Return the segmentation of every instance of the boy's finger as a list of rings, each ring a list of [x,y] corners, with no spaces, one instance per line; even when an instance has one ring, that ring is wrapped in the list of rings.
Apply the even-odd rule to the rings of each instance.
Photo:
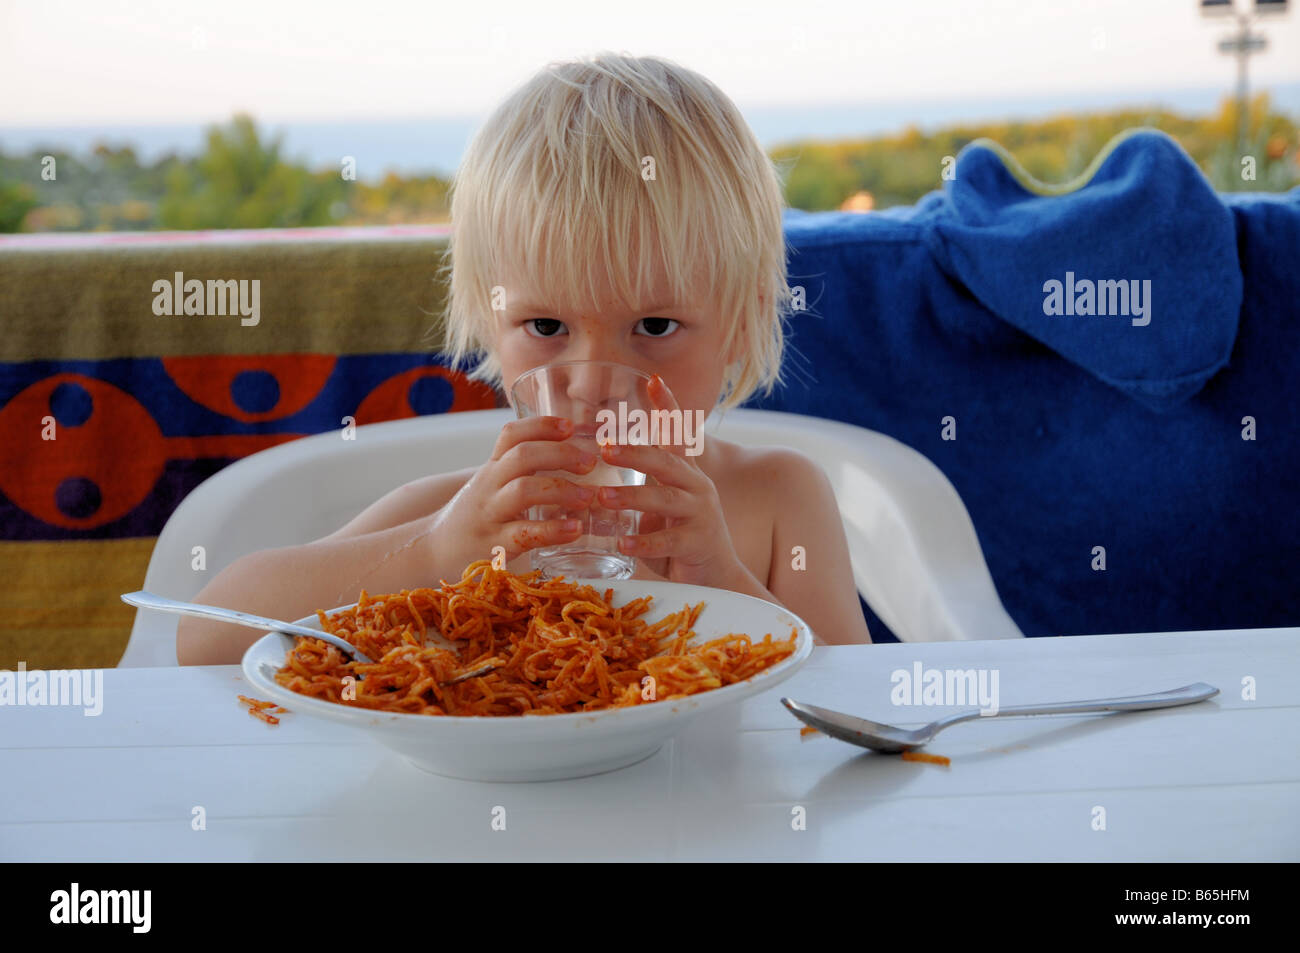
[[[634,469],[653,477],[665,486],[674,486],[689,490],[698,490],[701,486],[700,479],[707,479],[696,465],[686,457],[675,454],[666,448],[638,445],[605,444],[601,449],[602,460],[613,466]]]
[[[667,528],[667,521],[661,514],[650,511],[641,513],[638,523],[638,534],[648,534],[663,529]]]
[[[554,416],[536,416],[508,422],[504,425],[494,447],[491,459],[498,460],[512,448],[520,443],[532,440],[566,440],[573,432],[573,423],[565,418]]]
[[[647,388],[651,400],[656,410],[681,412],[677,401],[661,377],[657,373],[652,376]],[[667,440],[667,433],[672,433],[670,428],[666,428],[667,432],[661,431],[659,447],[679,456],[684,456],[685,448],[676,446]]]
[[[484,513],[489,519],[502,522],[520,514],[534,506],[552,505],[567,511],[578,511],[587,509],[595,499],[598,487],[592,485],[578,484],[558,475],[527,475],[516,478],[503,486],[500,492],[490,499],[484,508]]]
[[[491,482],[494,489],[500,489],[514,479],[541,471],[566,471],[578,474],[590,474],[599,461],[599,457],[581,445],[566,441],[529,441],[512,447],[498,460],[493,463]]]
[[[515,521],[504,526],[507,554],[507,559],[512,560],[522,553],[544,545],[554,545],[572,542],[582,534],[582,520],[557,518],[551,520],[537,521],[523,520]]]
[[[656,373],[651,378],[647,386],[648,393],[657,409],[670,410],[680,409],[677,402],[661,376]]]
[[[619,550],[626,555],[631,555],[644,559],[668,557],[683,551],[688,539],[685,529],[679,526],[648,534],[631,535],[620,537],[618,541]]]
[[[667,517],[688,517],[696,511],[697,504],[693,496],[687,491],[675,486],[646,486],[600,487],[597,503],[610,510],[636,510],[645,513],[652,512]],[[643,524],[641,532],[648,532],[648,528]]]

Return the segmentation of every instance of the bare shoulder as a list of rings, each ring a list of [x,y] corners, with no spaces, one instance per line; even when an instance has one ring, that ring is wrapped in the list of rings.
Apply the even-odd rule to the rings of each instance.
[[[718,470],[726,475],[728,482],[773,499],[790,501],[789,493],[804,493],[829,487],[829,483],[822,468],[802,452],[783,446],[744,446],[717,439],[711,441],[717,452]]]
[[[345,525],[324,538],[329,539],[345,538],[383,530],[429,515],[444,506],[469,480],[479,467],[468,467],[460,470],[418,478],[394,489],[369,506]]]
[[[825,479],[814,463],[802,454],[785,447],[740,445],[717,438],[709,440],[708,461],[701,465],[718,489],[722,507],[738,554],[759,582],[769,581],[776,554],[781,551],[786,533],[782,527],[807,523],[805,501],[810,498],[831,497],[829,486],[819,486],[818,481]]]
[[[869,644],[871,640],[859,603],[844,521],[831,479],[817,462],[800,451],[785,447],[745,447],[739,464],[771,513],[771,559],[766,586],[776,599],[809,624],[818,642],[825,644]]]
[[[843,540],[843,526],[834,487],[824,469],[806,454],[787,447],[754,448],[762,451],[755,463],[754,480],[764,486],[773,514],[773,543],[778,551],[787,551],[791,542],[806,546],[815,540],[819,546],[831,546],[836,539]]]

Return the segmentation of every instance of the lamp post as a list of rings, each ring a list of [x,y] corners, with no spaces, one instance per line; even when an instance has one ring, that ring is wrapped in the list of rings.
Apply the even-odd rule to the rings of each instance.
[[[1287,0],[1254,0],[1253,12],[1242,12],[1236,9],[1232,0],[1200,0],[1200,13],[1207,18],[1235,19],[1237,27],[1235,33],[1218,41],[1218,48],[1221,53],[1233,55],[1237,58],[1237,143],[1239,152],[1245,153],[1247,145],[1248,89],[1247,66],[1250,55],[1267,48],[1267,38],[1258,33],[1252,33],[1250,27],[1255,17],[1286,14],[1288,5]]]

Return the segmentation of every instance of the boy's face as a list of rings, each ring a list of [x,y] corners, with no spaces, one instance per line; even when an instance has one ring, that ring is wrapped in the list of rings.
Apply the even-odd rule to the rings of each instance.
[[[724,354],[722,319],[710,295],[702,295],[692,303],[672,305],[671,292],[662,276],[650,290],[650,300],[640,302],[637,310],[627,310],[608,288],[602,289],[603,299],[573,313],[560,313],[553,303],[541,299],[537,291],[521,283],[507,285],[506,310],[497,312],[494,352],[501,365],[503,386],[507,395],[518,376],[536,366],[563,361],[611,361],[661,376],[682,409],[710,412],[719,400],[726,367],[737,358],[739,343]]]

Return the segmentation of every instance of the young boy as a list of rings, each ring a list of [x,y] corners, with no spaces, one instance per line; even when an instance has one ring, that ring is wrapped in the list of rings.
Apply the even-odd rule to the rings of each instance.
[[[570,360],[611,360],[656,375],[651,394],[660,407],[723,412],[780,380],[783,310],[788,304],[780,179],[732,102],[706,78],[661,59],[605,54],[589,60],[549,65],[500,105],[471,143],[453,183],[451,212],[455,231],[448,249],[447,351],[458,364],[482,357],[471,376],[508,390],[520,373],[539,365]],[[741,447],[710,436],[695,457],[678,448],[639,446],[602,449],[608,462],[646,472],[647,486],[599,492],[603,506],[642,511],[641,532],[620,546],[638,560],[635,576],[730,589],[782,604],[805,620],[821,643],[868,643],[841,518],[828,480],[816,464],[789,449]],[[467,565],[504,546],[510,571],[527,572],[529,548],[576,539],[560,520],[533,523],[524,518],[532,504],[592,502],[591,490],[571,481],[532,476],[539,471],[591,472],[595,458],[585,459],[559,418],[542,417],[507,423],[489,460],[479,467],[419,479],[390,492],[340,529],[315,542],[249,554],[226,567],[193,600],[291,620],[356,600],[361,589],[382,593],[458,580]],[[178,624],[177,651],[181,664],[235,663],[258,635],[254,630],[185,617]],[[799,569],[792,565],[795,546],[805,550]]]

